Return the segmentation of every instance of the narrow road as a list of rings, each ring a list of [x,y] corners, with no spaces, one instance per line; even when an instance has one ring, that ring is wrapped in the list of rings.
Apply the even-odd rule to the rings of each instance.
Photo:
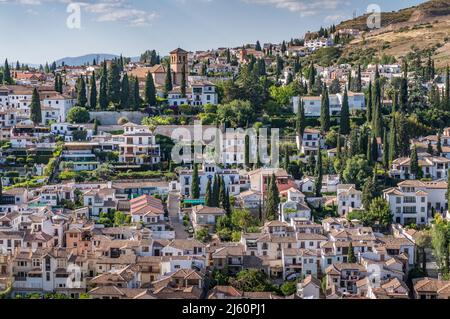
[[[175,238],[178,239],[185,239],[189,238],[189,234],[185,231],[185,227],[183,226],[182,222],[179,221],[178,213],[180,208],[180,197],[179,193],[174,192],[170,192],[168,196],[168,209],[170,222],[173,227],[175,231]]]

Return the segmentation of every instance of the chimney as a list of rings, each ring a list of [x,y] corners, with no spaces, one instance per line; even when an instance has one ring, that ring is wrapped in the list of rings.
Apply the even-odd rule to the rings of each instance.
[[[384,253],[380,255],[380,261],[385,261],[385,257]]]

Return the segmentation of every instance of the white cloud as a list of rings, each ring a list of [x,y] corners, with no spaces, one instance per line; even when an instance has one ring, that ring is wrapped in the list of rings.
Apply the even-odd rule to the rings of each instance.
[[[344,15],[340,14],[335,14],[333,15],[329,15],[324,18],[324,22],[327,23],[339,23],[348,19],[349,19],[349,16]]]
[[[248,3],[262,5],[271,5],[277,7],[275,8],[284,9],[293,12],[298,12],[302,16],[309,16],[314,15],[318,13],[323,10],[333,10],[337,9],[340,5],[348,4],[348,0],[289,0],[241,0]]]
[[[121,22],[131,26],[148,26],[159,15],[155,12],[135,8],[132,4],[130,0],[49,0],[0,0],[0,4],[16,4],[26,6],[37,6],[46,3],[61,3],[65,4],[72,3],[79,3],[83,11],[87,12],[93,15],[95,21],[102,22]]]

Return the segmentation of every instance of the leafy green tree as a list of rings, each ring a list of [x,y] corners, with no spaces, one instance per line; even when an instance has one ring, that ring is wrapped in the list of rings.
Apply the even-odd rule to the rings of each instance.
[[[390,224],[392,223],[393,215],[390,210],[389,203],[381,197],[373,199],[370,205],[368,210],[365,215],[365,223],[369,226],[373,227],[377,226],[383,230],[387,230]]]
[[[126,216],[123,212],[117,211],[114,214],[114,225],[115,227],[119,227],[125,225],[126,223]]]
[[[42,115],[40,99],[39,94],[36,87],[35,89],[34,87],[30,108],[30,119],[35,125],[39,125],[42,121]]]
[[[233,227],[234,230],[247,232],[248,228],[254,225],[254,220],[251,214],[248,210],[244,209],[234,209],[232,213],[231,214],[231,223]]]
[[[441,217],[438,213],[435,218],[434,224],[431,233],[432,237],[431,241],[433,250],[433,254],[436,259],[437,264],[439,268],[440,273],[445,276],[448,276],[449,272],[450,256],[449,257],[450,247],[450,238],[449,234],[450,230],[449,225],[447,221]]]
[[[80,124],[84,123],[88,123],[90,119],[90,115],[86,108],[80,107],[74,107],[69,110],[67,117],[67,120],[71,123]]]
[[[427,272],[427,257],[426,250],[427,248],[431,248],[431,239],[432,239],[430,231],[426,230],[422,230],[416,237],[415,235],[415,243],[417,247],[417,266],[419,263],[420,257],[421,255],[422,267],[422,271],[426,276]]]
[[[268,291],[271,289],[271,285],[269,282],[266,274],[260,270],[256,269],[250,269],[246,270],[241,270],[236,276],[236,278],[231,280],[231,285],[236,288],[242,291],[251,292],[259,292]]]
[[[291,296],[296,293],[297,289],[297,282],[295,281],[291,282],[286,282],[281,285],[280,288],[281,293],[285,296]]]
[[[195,238],[200,241],[204,243],[208,242],[210,238],[210,236],[208,228],[204,227],[196,231]]]
[[[150,71],[147,75],[145,85],[144,93],[145,99],[145,103],[151,106],[155,106],[157,103],[156,96],[156,92],[153,77]]]
[[[245,127],[249,121],[253,118],[254,114],[253,109],[250,102],[240,100],[236,100],[229,103],[219,105],[217,111],[217,117],[220,123],[224,124],[227,127]]]
[[[194,164],[194,166],[192,178],[191,195],[192,199],[199,199],[200,195],[199,177],[198,170],[198,165],[196,164]]]
[[[350,184],[355,184],[358,189],[363,185],[365,181],[371,174],[371,168],[367,160],[361,155],[360,155],[349,158],[347,161],[343,173],[343,177],[346,182]]]

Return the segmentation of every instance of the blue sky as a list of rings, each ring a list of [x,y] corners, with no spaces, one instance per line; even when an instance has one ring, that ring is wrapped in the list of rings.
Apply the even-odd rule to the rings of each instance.
[[[122,54],[126,56],[136,56],[148,49],[154,49],[164,55],[172,49],[179,46],[189,50],[204,50],[221,46],[238,46],[246,43],[263,42],[277,42],[294,37],[302,37],[305,32],[311,30],[350,18],[355,11],[358,16],[365,12],[369,4],[376,3],[385,11],[395,10],[424,2],[423,0],[234,0],[79,0],[81,11],[81,29],[68,29],[66,22],[70,14],[67,10],[68,4],[77,1],[65,0],[0,0],[0,30],[2,30],[2,39],[0,47],[0,61],[7,57],[11,60],[38,64],[68,56],[76,56],[91,53],[103,53]]]

